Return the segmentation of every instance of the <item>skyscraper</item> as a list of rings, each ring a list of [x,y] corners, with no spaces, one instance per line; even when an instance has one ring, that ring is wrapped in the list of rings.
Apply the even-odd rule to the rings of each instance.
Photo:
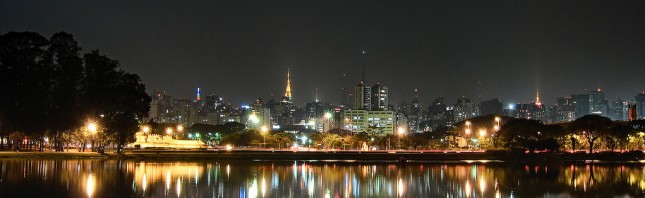
[[[365,86],[363,82],[362,82],[355,87],[354,100],[354,109],[367,110],[372,110],[372,90],[369,86]]]
[[[607,112],[608,110],[607,99],[606,101],[605,96],[601,89],[597,88],[599,89],[590,92],[589,97],[589,113],[604,116],[608,116]]]
[[[635,96],[636,102],[635,107],[636,105],[636,114],[639,119],[645,119],[645,92],[642,92]]]
[[[479,106],[480,111],[480,115],[492,115],[490,114],[499,115],[503,115],[503,108],[504,106],[498,99],[494,98],[495,99],[485,100],[487,101],[482,101]]]
[[[374,110],[378,110],[381,111],[388,110],[388,88],[377,83],[373,86],[371,91],[372,95],[371,104],[372,108],[370,109]]]
[[[582,116],[590,114],[589,94],[573,94],[575,95],[571,95],[571,97],[575,105],[575,113],[576,119],[582,117]]]
[[[613,102],[613,109],[611,119],[615,120],[626,121],[628,120],[629,102],[620,98],[617,99],[617,100]]]

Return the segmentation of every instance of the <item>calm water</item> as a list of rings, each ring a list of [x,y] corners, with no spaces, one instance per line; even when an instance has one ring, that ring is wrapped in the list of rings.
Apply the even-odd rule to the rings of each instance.
[[[439,164],[411,163],[407,165],[368,163],[318,162],[252,162],[248,161],[228,162],[224,161],[202,162],[157,162],[102,160],[47,160],[3,159],[0,163],[0,197],[398,197],[582,197],[643,196],[645,188],[645,168],[643,164],[621,165],[610,165],[522,166],[500,163],[472,164]]]

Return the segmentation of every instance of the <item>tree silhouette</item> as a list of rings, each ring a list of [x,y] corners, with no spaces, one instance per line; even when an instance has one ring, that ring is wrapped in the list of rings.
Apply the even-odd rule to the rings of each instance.
[[[613,125],[613,122],[608,118],[597,115],[586,115],[573,121],[571,126],[573,130],[577,132],[582,134],[587,141],[589,145],[589,152],[593,154],[593,147],[596,140],[602,136],[609,133],[610,129]]]

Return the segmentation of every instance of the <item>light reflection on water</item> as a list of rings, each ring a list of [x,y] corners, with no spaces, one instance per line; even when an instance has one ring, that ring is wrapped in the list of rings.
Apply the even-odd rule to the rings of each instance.
[[[262,162],[240,161],[214,162],[158,162],[99,160],[49,160],[3,159],[0,163],[0,195],[11,197],[197,197],[473,197],[497,197],[558,196],[562,197],[615,196],[623,195],[636,196],[643,196],[645,189],[645,168],[642,164],[618,165],[520,165],[497,163],[475,164],[438,164],[412,163],[404,165],[394,164],[323,162]]]

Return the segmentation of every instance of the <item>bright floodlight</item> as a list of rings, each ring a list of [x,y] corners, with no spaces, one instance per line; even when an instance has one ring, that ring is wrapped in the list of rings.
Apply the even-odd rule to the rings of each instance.
[[[481,137],[486,136],[487,132],[485,129],[480,129],[479,132],[479,134]]]
[[[465,123],[468,127],[469,125],[470,127],[471,123],[470,121],[466,121]]]
[[[468,136],[469,135],[471,134],[471,129],[466,129],[465,132]]]
[[[151,131],[149,130],[151,130],[149,126],[143,126],[142,128],[142,132],[147,133]]]
[[[495,117],[495,121],[499,121],[498,122],[502,119],[499,117]]]
[[[178,125],[177,127],[177,131],[180,132],[181,132],[185,129],[184,128],[182,125]]]
[[[173,129],[171,127],[167,127],[169,128],[166,128],[166,133],[169,135],[173,133]]]
[[[266,134],[268,131],[268,127],[265,125],[263,125],[260,129],[261,133]]]
[[[255,114],[254,112],[253,114],[249,115],[249,119],[252,123],[257,124],[259,122],[259,118]]]
[[[324,115],[324,116],[326,119],[330,119],[332,116],[332,114],[328,112],[327,111]]]
[[[87,130],[92,133],[96,133],[98,131],[98,127],[96,123],[92,122],[89,122],[86,127],[87,127]]]
[[[403,135],[405,132],[405,128],[403,127],[398,127],[397,131],[399,135]]]

